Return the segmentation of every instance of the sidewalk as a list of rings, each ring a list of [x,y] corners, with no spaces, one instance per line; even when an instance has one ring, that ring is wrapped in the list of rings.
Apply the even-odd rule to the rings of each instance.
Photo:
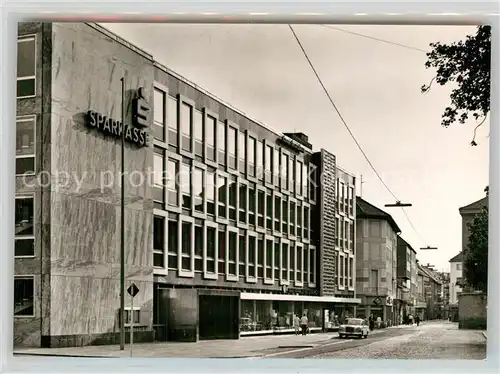
[[[133,357],[165,357],[188,358],[239,358],[262,357],[270,350],[278,348],[285,349],[291,349],[310,348],[327,343],[339,336],[337,332],[310,334],[306,336],[286,335],[276,335],[249,337],[245,337],[238,340],[215,340],[201,341],[189,343],[167,342],[133,344]],[[126,344],[124,352],[119,350],[119,345],[106,345],[102,346],[93,346],[62,348],[31,348],[14,350],[14,355],[27,355],[85,357],[130,357],[130,346]],[[371,335],[382,333],[385,329],[372,331]]]

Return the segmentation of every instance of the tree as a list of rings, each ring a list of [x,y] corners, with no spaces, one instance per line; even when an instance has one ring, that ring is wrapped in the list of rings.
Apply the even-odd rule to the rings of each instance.
[[[473,223],[468,226],[470,231],[468,248],[464,257],[464,274],[467,285],[477,290],[487,292],[488,242],[488,208],[484,207],[482,211],[474,217]]]
[[[446,127],[453,123],[458,122],[463,124],[468,120],[470,115],[477,121],[481,121],[474,130],[474,137],[470,145],[476,146],[475,135],[477,128],[483,124],[490,110],[490,82],[491,60],[491,26],[479,26],[475,35],[468,35],[465,40],[449,44],[435,43],[430,43],[431,51],[426,54],[428,58],[425,68],[436,68],[436,75],[429,84],[421,86],[421,92],[425,93],[429,91],[434,81],[443,86],[449,83],[453,82],[458,86],[452,90],[450,97],[450,104],[443,112],[441,124]]]

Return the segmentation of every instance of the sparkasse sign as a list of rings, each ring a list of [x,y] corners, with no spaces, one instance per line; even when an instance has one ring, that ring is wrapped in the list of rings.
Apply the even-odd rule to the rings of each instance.
[[[148,125],[148,117],[150,110],[148,102],[146,101],[143,88],[139,88],[137,97],[133,100],[132,113],[133,126],[125,125],[125,139],[127,142],[135,144],[140,147],[148,146],[148,133],[144,130]],[[87,126],[95,129],[103,134],[112,136],[119,139],[122,135],[122,130],[123,126],[121,121],[115,120],[93,110],[89,110],[87,113]]]

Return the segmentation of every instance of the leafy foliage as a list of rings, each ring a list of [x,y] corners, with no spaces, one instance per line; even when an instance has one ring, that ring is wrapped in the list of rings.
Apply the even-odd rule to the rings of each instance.
[[[451,103],[444,111],[441,124],[446,127],[457,121],[463,124],[468,120],[470,113],[475,120],[485,119],[490,109],[490,81],[491,59],[491,26],[479,26],[476,35],[466,37],[465,41],[461,41],[449,44],[442,44],[438,42],[430,44],[432,51],[427,53],[428,60],[425,64],[426,68],[436,68],[436,75],[429,85],[423,85],[421,89],[422,93],[428,92],[433,82],[443,86],[454,81],[459,86],[452,90],[450,97]]]
[[[472,288],[486,292],[487,290],[488,253],[488,211],[487,207],[484,207],[481,213],[475,216],[473,222],[469,226],[470,231],[469,236],[469,243],[464,264],[464,273],[467,285],[472,287]]]

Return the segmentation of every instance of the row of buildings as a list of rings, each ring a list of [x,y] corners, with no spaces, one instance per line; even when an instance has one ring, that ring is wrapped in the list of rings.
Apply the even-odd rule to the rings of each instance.
[[[356,177],[340,168],[334,154],[324,149],[315,151],[303,133],[279,133],[258,122],[152,59],[151,55],[94,23],[19,23],[17,79],[14,340],[16,346],[53,347],[119,343],[119,319],[124,318],[127,332],[134,323],[134,341],[191,341],[290,331],[293,314],[308,315],[311,331],[332,328],[346,316],[375,316],[390,324],[400,324],[408,314],[419,314],[423,320],[441,317],[443,285],[436,271],[417,262],[415,250],[400,236],[401,230],[390,215],[356,195]],[[125,314],[120,316],[121,141],[122,129],[125,133],[125,264],[126,288],[135,283],[139,291],[133,302],[127,293]],[[126,83],[122,118],[122,77]]]

